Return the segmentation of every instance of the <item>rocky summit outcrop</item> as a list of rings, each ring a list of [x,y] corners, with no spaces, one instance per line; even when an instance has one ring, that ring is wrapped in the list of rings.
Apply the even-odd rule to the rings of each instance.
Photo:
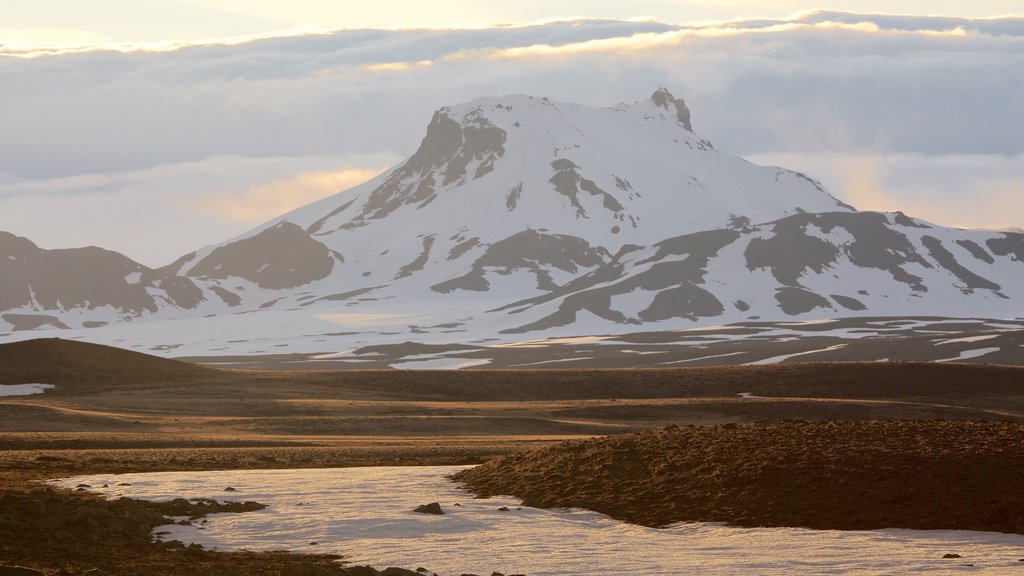
[[[642,327],[663,330],[754,320],[786,320],[857,315],[898,316],[1015,317],[1024,301],[1024,233],[961,230],[934,225],[901,213],[863,212],[839,201],[808,175],[778,167],[759,166],[718,150],[696,132],[696,118],[684,101],[661,87],[647,98],[607,108],[595,108],[526,95],[485,98],[436,110],[417,150],[404,161],[370,181],[281,216],[234,239],[190,253],[164,268],[150,269],[116,253],[94,248],[43,251],[24,238],[0,233],[0,331],[96,328],[88,337],[103,339],[104,327],[128,321],[193,318],[188,327],[220,350],[229,340],[203,328],[225,318],[259,327],[264,312],[286,317],[322,318],[337,314],[366,318],[397,314],[418,319],[389,327],[397,339],[445,329],[481,339],[513,334],[622,332]],[[259,334],[269,343],[277,334]]]

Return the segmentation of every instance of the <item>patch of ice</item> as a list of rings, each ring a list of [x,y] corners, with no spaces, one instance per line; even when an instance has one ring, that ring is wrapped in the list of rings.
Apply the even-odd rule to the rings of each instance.
[[[552,338],[547,340],[548,343],[554,345],[564,344],[571,345],[579,345],[600,343],[613,338],[610,336],[582,336],[578,337],[568,337]]]
[[[563,358],[533,362],[526,363],[512,364],[509,366],[514,367],[540,366],[552,364],[576,361],[591,360],[595,358],[587,357],[571,357],[569,358]]]
[[[778,322],[777,325],[782,326],[805,326],[820,325],[825,324],[834,323],[838,321],[838,319],[818,319],[814,320],[801,321],[789,322]]]
[[[677,364],[693,362],[703,360],[723,357],[727,357],[736,355],[745,354],[745,351],[738,351],[740,352],[735,352],[705,356],[694,358],[679,360],[664,362],[661,364],[666,365]]]
[[[941,345],[955,343],[969,343],[987,340],[997,338],[1000,334],[986,334],[988,335],[983,335],[963,337],[943,340],[936,342],[936,345]]]
[[[1004,574],[1019,571],[1024,536],[988,532],[896,530],[830,531],[795,528],[740,528],[704,523],[682,523],[663,530],[630,525],[590,511],[520,508],[517,498],[478,499],[444,478],[462,467],[387,467],[338,469],[187,472],[87,476],[57,481],[70,489],[81,483],[110,488],[95,490],[113,499],[121,495],[160,501],[177,497],[225,499],[224,486],[233,486],[232,498],[259,501],[269,506],[257,512],[211,515],[201,531],[196,526],[164,525],[156,530],[169,532],[162,538],[224,549],[311,551],[343,554],[354,564],[413,567],[424,566],[444,575],[499,572],[549,576],[569,574],[666,576],[680,574],[789,576],[797,574],[872,575],[920,573],[948,574],[963,562],[973,564],[972,573]],[[417,505],[439,501],[446,514],[438,516],[412,512]],[[961,562],[941,558],[951,551],[964,556]]]
[[[949,362],[970,359],[984,356],[991,353],[1000,351],[1002,349],[998,347],[990,347],[985,348],[963,351],[956,357],[935,360],[935,362]]]
[[[56,387],[50,384],[32,383],[28,384],[0,385],[0,397],[18,396],[22,396],[40,394],[48,390]]]
[[[347,349],[342,351],[337,352],[320,354],[311,356],[310,359],[315,360],[319,360],[332,359],[346,356],[352,353],[355,349]]]
[[[490,363],[491,359],[473,359],[440,357],[396,363],[389,365],[393,368],[398,369],[459,369],[485,365]]]
[[[737,394],[740,398],[747,399],[755,399],[762,398],[762,397],[754,395],[753,393],[747,392],[742,392]]]
[[[822,349],[814,350],[790,354],[775,356],[752,362],[744,364],[747,365],[762,365],[779,363],[790,358],[806,355],[837,350],[846,347],[848,344],[838,344]]]

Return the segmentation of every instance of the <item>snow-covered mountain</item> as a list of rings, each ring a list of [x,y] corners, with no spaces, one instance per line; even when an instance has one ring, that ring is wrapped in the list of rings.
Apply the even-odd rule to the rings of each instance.
[[[663,89],[639,102],[598,109],[523,95],[481,99],[436,111],[418,150],[402,164],[361,185],[282,216],[236,239],[189,254],[163,269],[150,270],[119,255],[97,249],[45,251],[18,237],[0,235],[0,328],[87,327],[130,320],[218,317],[243,312],[246,318],[329,317],[393,318],[385,332],[398,338],[427,334],[485,338],[509,334],[584,333],[672,328],[744,320],[872,315],[1019,316],[1024,308],[1024,235],[941,228],[898,213],[859,212],[833,198],[812,178],[783,168],[758,166],[720,151],[694,132],[688,107]]]

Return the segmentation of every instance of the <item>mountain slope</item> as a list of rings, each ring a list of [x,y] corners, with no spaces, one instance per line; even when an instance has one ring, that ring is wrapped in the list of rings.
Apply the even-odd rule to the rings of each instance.
[[[1024,235],[973,232],[936,227],[898,213],[854,212],[797,214],[770,223],[702,232],[668,239],[649,247],[625,252],[597,270],[544,295],[507,305],[501,309],[514,314],[548,310],[540,319],[509,330],[518,333],[571,325],[583,311],[614,323],[632,325],[677,319],[694,321],[725,316],[730,319],[808,315],[831,317],[868,313],[893,316],[925,312],[939,315],[954,310],[997,316],[1013,316],[1021,311]]]
[[[157,312],[162,308],[195,309],[204,298],[201,290],[189,280],[149,269],[118,253],[95,247],[43,251],[29,240],[0,231],[0,317],[15,329],[31,329],[47,325],[60,327],[67,321],[72,324],[94,326]]]
[[[757,166],[719,151],[693,132],[688,107],[665,90],[658,90],[648,100],[601,110],[522,95],[482,99],[436,112],[417,151],[405,162],[369,182],[283,216],[226,245],[206,249],[172,266],[173,272],[190,277],[211,278],[208,260],[230,247],[235,259],[257,263],[263,255],[242,245],[283,225],[297,225],[336,256],[327,291],[318,288],[298,295],[307,304],[310,295],[377,294],[385,298],[426,285],[439,294],[480,293],[487,298],[513,298],[544,293],[611,260],[623,247],[650,244],[671,236],[750,221],[766,221],[805,211],[853,210],[827,194],[819,184],[801,174],[779,168]],[[280,288],[280,280],[270,284],[240,272],[233,275],[255,282],[261,288]],[[293,274],[292,287],[321,279]],[[317,248],[306,257],[323,259],[324,248]],[[273,306],[295,305],[286,297]]]
[[[117,254],[94,248],[48,252],[9,234],[0,237],[0,328],[89,327],[136,319],[173,321],[177,327],[160,351],[183,345],[226,351],[239,334],[258,333],[259,349],[338,348],[328,342],[357,334],[388,339],[508,339],[524,333],[590,334],[639,329],[673,329],[709,323],[867,315],[1017,316],[1024,301],[1024,234],[945,229],[898,213],[859,212],[835,199],[814,179],[782,168],[758,166],[719,151],[695,132],[687,104],[661,89],[643,101],[598,109],[523,95],[481,99],[436,111],[417,150],[404,162],[364,184],[283,215],[235,239],[188,254],[169,266],[153,271]]]

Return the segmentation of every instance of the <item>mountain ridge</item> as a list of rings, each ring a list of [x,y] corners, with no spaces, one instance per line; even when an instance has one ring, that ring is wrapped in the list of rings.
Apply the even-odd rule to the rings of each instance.
[[[370,331],[396,338],[506,338],[533,332],[602,333],[639,327],[673,329],[704,323],[831,316],[918,314],[1014,316],[1024,294],[1024,235],[1010,232],[965,231],[934,225],[902,214],[859,211],[833,197],[820,183],[796,171],[757,165],[722,152],[694,132],[690,108],[663,88],[644,100],[602,109],[519,94],[439,108],[431,118],[420,146],[407,160],[365,183],[280,216],[233,239],[195,251],[160,269],[150,269],[118,254],[95,249],[48,252],[12,235],[0,235],[0,319],[9,329],[106,327],[127,321],[221,318],[234,324],[273,316],[347,325],[346,335]],[[352,317],[386,319],[387,331],[351,325]],[[61,274],[76,270],[91,280],[76,283]],[[213,336],[210,348],[225,344]]]

